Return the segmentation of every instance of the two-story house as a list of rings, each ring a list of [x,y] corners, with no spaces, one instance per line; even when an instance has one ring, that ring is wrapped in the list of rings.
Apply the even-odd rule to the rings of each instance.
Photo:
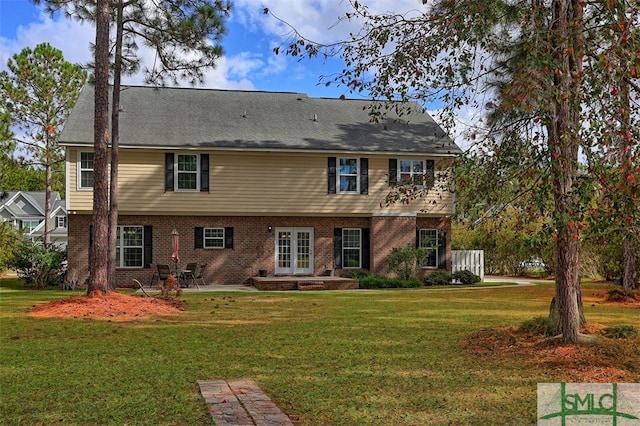
[[[124,87],[121,94],[119,170],[118,284],[129,285],[132,277],[146,283],[151,277],[153,263],[171,264],[171,234],[174,229],[180,234],[180,258],[184,261],[207,263],[206,283],[244,283],[264,269],[271,275],[320,275],[329,269],[340,275],[342,270],[364,268],[376,273],[388,273],[387,257],[394,247],[426,244],[437,249],[424,262],[425,273],[438,268],[450,269],[450,218],[453,195],[436,187],[451,159],[461,151],[426,112],[400,117],[391,116],[379,123],[372,123],[367,109],[368,101],[310,98],[303,94],[176,88]],[[67,186],[69,222],[69,266],[81,274],[87,271],[92,213],[93,157],[93,87],[85,86],[59,140],[66,148]],[[390,190],[405,183],[431,188],[423,199],[387,206],[383,201]]]
[[[0,221],[10,222],[14,227],[23,231],[26,239],[44,241],[45,221],[45,192],[27,191],[9,191],[4,198],[0,200]],[[65,205],[65,201],[61,199],[59,192],[51,192],[51,211],[48,217],[51,243],[63,249],[67,246],[67,215]]]

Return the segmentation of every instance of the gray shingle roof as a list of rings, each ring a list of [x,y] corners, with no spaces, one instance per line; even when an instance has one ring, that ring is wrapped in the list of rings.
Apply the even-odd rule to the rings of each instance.
[[[24,199],[33,206],[39,209],[44,213],[46,192],[38,191],[8,191],[6,197],[0,201],[0,207],[4,207],[13,217],[22,218],[42,216],[40,213],[34,214],[32,211],[31,213],[19,207],[14,200],[15,196],[20,193]],[[56,191],[52,191],[51,196],[51,211],[53,212],[59,207],[65,208],[65,201],[60,199],[60,193]]]
[[[124,147],[198,148],[209,149],[246,149],[379,152],[399,152],[444,155],[455,155],[462,152],[427,113],[413,113],[396,121],[391,114],[383,123],[371,123],[366,108],[370,101],[314,98],[298,93],[217,90],[208,89],[132,87],[128,86],[121,91],[120,144]],[[62,145],[93,145],[93,87],[88,85],[82,91],[79,99],[59,139]]]

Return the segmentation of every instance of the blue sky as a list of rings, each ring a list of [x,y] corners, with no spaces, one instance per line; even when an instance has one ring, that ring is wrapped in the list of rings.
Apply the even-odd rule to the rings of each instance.
[[[232,0],[233,10],[227,24],[228,32],[222,42],[226,55],[218,61],[217,69],[206,72],[206,82],[202,87],[224,89],[299,92],[314,97],[336,98],[344,95],[348,98],[364,98],[362,94],[349,92],[346,88],[319,84],[320,75],[331,75],[340,71],[344,65],[339,58],[327,60],[303,60],[273,53],[273,48],[287,40],[290,29],[272,17],[262,13],[267,6],[276,16],[289,23],[308,39],[323,43],[330,43],[347,38],[349,33],[357,33],[362,25],[354,20],[337,22],[350,8],[349,0]],[[74,63],[85,64],[91,60],[89,44],[95,40],[95,30],[91,25],[78,23],[60,16],[51,17],[43,11],[42,6],[35,6],[32,0],[0,0],[0,70],[6,70],[8,59],[26,47],[33,47],[45,41],[62,51],[66,60]],[[366,4],[373,12],[390,12],[403,13],[424,7],[421,0],[358,0],[362,4]],[[460,137],[469,123],[475,120],[476,111],[464,110],[458,114],[458,123],[449,135],[464,146]],[[140,73],[134,76],[123,78],[123,84],[143,85],[143,77]],[[150,65],[154,57],[153,51],[141,49],[139,53]],[[431,115],[438,121],[437,111],[430,111]]]
[[[338,97],[343,94],[349,97],[356,97],[344,88],[330,87],[318,83],[320,76],[338,72],[342,66],[340,59],[304,61],[273,53],[273,47],[282,43],[288,31],[281,23],[261,12],[267,6],[277,15],[293,25],[309,38],[323,42],[339,40],[351,31],[357,30],[357,22],[334,25],[349,7],[348,0],[234,0],[234,9],[228,23],[228,32],[223,41],[226,56],[220,60],[217,69],[209,72],[204,87],[223,89],[231,89],[302,92],[315,97]],[[51,17],[44,13],[42,6],[35,6],[31,0],[0,0],[0,69],[6,69],[8,59],[26,47],[34,47],[41,42],[48,42],[62,51],[65,59],[71,62],[85,64],[91,59],[89,44],[96,38],[93,27],[68,20],[61,16]],[[419,0],[371,0],[370,5],[386,11],[387,6],[407,10],[419,4]],[[142,84],[142,76],[138,75],[124,79],[124,84]],[[153,52],[141,52],[146,58],[153,58]]]

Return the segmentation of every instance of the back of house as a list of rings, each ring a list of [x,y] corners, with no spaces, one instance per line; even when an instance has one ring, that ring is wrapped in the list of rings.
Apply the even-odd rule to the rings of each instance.
[[[434,249],[423,263],[424,274],[439,268],[451,270],[450,218],[453,208],[453,195],[447,188],[451,159],[460,154],[460,150],[427,113],[414,104],[413,113],[399,117],[391,114],[379,123],[371,122],[367,101],[311,98],[303,94],[176,88],[124,87],[121,93],[119,169],[117,285],[130,286],[133,278],[149,283],[157,264],[170,264],[172,268],[191,262],[207,265],[204,282],[214,284],[248,283],[261,269],[269,275],[320,275],[331,269],[337,276],[355,268],[382,274],[389,273],[386,260],[394,247],[427,246]],[[88,276],[88,257],[92,219],[93,159],[93,88],[85,86],[59,140],[66,147],[69,266],[82,280]],[[387,203],[396,193],[424,193],[409,202]],[[180,265],[172,263],[172,235],[178,234]]]

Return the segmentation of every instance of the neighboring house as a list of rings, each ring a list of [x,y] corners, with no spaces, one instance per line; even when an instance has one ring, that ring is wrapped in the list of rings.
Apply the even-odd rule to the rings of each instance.
[[[44,241],[45,215],[45,192],[19,191],[9,191],[4,199],[0,200],[0,220],[11,223],[15,228],[23,230],[25,237],[30,240],[37,240]],[[61,248],[66,248],[67,244],[67,215],[65,205],[65,201],[61,200],[59,192],[51,192],[51,211],[49,216],[50,232],[50,242]]]
[[[396,120],[389,118],[382,123],[371,123],[366,101],[310,98],[303,94],[175,88],[126,87],[121,91],[119,173],[117,277],[119,285],[131,285],[131,277],[148,283],[157,263],[172,265],[171,232],[175,229],[180,235],[181,266],[190,261],[208,263],[205,281],[217,284],[246,282],[263,269],[270,275],[320,275],[329,269],[340,275],[344,270],[364,268],[376,273],[388,273],[387,257],[394,247],[425,245],[438,248],[424,261],[424,273],[440,268],[451,270],[450,229],[453,194],[432,188],[424,199],[388,206],[382,202],[399,181],[432,187],[460,150],[427,113],[414,113]],[[92,212],[93,154],[93,87],[84,87],[59,140],[66,150],[70,267],[87,276]]]

